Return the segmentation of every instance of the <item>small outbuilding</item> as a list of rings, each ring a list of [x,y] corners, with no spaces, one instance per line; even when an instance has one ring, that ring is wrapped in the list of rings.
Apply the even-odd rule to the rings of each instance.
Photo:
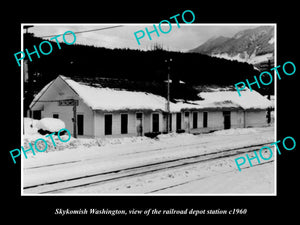
[[[148,132],[183,131],[193,133],[200,133],[223,129],[248,127],[267,126],[267,109],[273,106],[271,102],[256,92],[245,89],[242,97],[239,97],[236,91],[226,89],[210,88],[206,87],[206,90],[199,92],[200,97],[205,100],[191,101],[184,101],[170,102],[170,113],[167,112],[167,101],[164,97],[147,92],[137,91],[131,91],[115,88],[111,88],[105,87],[98,82],[97,84],[88,82],[84,79],[73,79],[60,75],[44,87],[35,97],[30,106],[31,114],[33,118],[37,119],[49,117],[58,118],[65,122],[65,127],[76,137],[104,137],[141,136]]]

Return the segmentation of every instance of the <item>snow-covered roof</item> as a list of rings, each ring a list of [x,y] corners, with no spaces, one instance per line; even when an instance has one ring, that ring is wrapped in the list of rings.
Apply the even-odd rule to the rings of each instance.
[[[217,101],[211,102],[209,101],[203,100],[201,101],[189,101],[188,103],[178,102],[171,107],[171,111],[189,110],[198,109],[216,109],[221,110],[228,109],[226,110],[233,109],[243,109],[237,104],[236,104],[229,100],[223,101]]]
[[[67,77],[61,76],[66,82],[80,97],[88,106],[95,110],[103,110],[107,111],[122,110],[134,109],[155,110],[165,110],[166,104],[166,99],[160,96],[149,93],[143,92],[136,92],[124,90],[117,90],[109,88],[93,87],[88,85],[84,83],[77,82]]]
[[[206,103],[224,102],[229,101],[234,104],[239,105],[241,108],[246,109],[265,109],[269,107],[273,107],[273,105],[271,101],[270,101],[254,90],[251,91],[247,88],[245,88],[240,97],[237,92],[238,91],[223,91],[203,92],[199,93],[200,97],[204,98]],[[195,101],[195,103],[201,104],[201,101]]]
[[[167,101],[164,97],[150,93],[138,91],[132,91],[116,89],[98,86],[92,86],[88,83],[84,82],[76,81],[68,77],[62,76],[58,76],[65,81],[82,100],[87,105],[94,110],[112,111],[121,110],[159,110],[166,111],[166,105]],[[267,99],[255,91],[251,91],[248,89],[244,89],[242,96],[239,96],[237,92],[232,90],[232,88],[210,88],[209,90],[200,92],[199,96],[205,100],[172,103],[170,101],[170,112],[178,112],[182,110],[193,109],[265,109],[272,106],[272,102]],[[33,102],[38,101],[39,98],[46,92],[52,81],[41,90],[34,99]]]

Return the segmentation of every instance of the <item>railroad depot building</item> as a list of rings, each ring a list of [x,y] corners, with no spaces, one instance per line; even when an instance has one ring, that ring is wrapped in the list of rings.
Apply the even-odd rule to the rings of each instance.
[[[141,136],[149,132],[166,132],[168,126],[171,133],[180,130],[191,133],[203,133],[215,130],[234,128],[254,127],[267,126],[267,109],[273,107],[271,102],[257,92],[245,89],[240,98],[236,91],[228,88],[211,88],[207,87],[198,93],[203,100],[191,101],[179,101],[176,103],[170,102],[170,121],[167,120],[167,102],[166,98],[150,93],[138,91],[130,91],[121,89],[104,87],[101,82],[96,84],[60,75],[44,87],[35,97],[30,106],[31,116],[36,119],[51,117],[58,118],[65,122],[66,128],[74,135],[74,124],[76,124],[76,128],[77,137],[104,137]],[[76,123],[74,123],[74,115],[76,115]]]

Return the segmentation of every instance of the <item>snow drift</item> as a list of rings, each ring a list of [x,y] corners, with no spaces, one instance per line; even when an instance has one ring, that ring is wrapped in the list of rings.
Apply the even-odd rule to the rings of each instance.
[[[37,129],[38,130],[42,129],[41,130],[53,132],[57,132],[61,129],[65,128],[65,124],[62,120],[55,118],[44,118],[40,120],[39,120],[36,125]]]

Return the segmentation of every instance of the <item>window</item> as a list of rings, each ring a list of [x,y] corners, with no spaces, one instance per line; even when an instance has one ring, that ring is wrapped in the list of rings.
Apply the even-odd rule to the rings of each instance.
[[[41,110],[34,110],[33,113],[33,119],[35,119],[40,120],[41,118]]]
[[[208,112],[203,112],[203,127],[206,128],[208,123]]]
[[[193,127],[194,129],[197,128],[198,120],[198,112],[193,112]]]
[[[153,115],[152,113],[152,126],[153,132],[158,132],[159,130],[159,115],[158,113],[154,113]]]
[[[112,133],[112,114],[106,114],[104,117],[104,121],[105,135],[111,135]]]
[[[53,114],[53,118],[57,118],[58,119],[59,118],[59,114]]]
[[[121,134],[127,134],[128,132],[128,114],[121,114]]]
[[[140,113],[136,113],[136,119],[142,119],[142,115],[144,114]]]

